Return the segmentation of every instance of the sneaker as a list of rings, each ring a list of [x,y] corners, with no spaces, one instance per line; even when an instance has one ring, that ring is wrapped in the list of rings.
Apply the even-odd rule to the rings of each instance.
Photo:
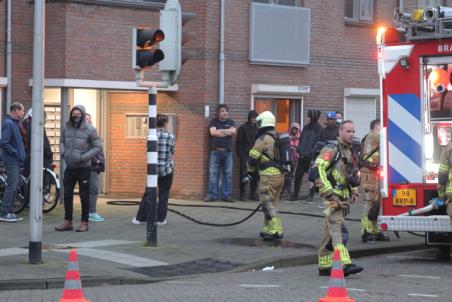
[[[308,196],[306,200],[305,199],[305,203],[310,204],[314,203],[313,202],[313,196]]]
[[[246,201],[247,199],[245,194],[240,194],[239,200],[242,201]]]
[[[106,220],[103,217],[96,213],[89,213],[89,221],[98,222],[102,222]]]
[[[162,226],[167,224],[167,221],[165,220],[161,222],[159,221],[157,222],[157,226],[158,225]]]
[[[133,217],[132,221],[130,222],[135,225],[139,225],[142,223],[135,218],[137,217]]]
[[[0,217],[0,221],[8,222],[10,223],[14,223],[18,221],[23,220],[23,218],[20,218],[18,219],[15,214],[11,213],[7,213],[9,214],[5,214],[1,216]]]
[[[216,200],[216,199],[209,196],[208,196],[202,201],[207,202],[215,202]]]
[[[222,199],[224,202],[228,202],[231,203],[235,202],[232,197],[228,196],[229,197],[226,197]]]
[[[324,205],[321,204],[319,205],[318,206],[319,209],[324,209]]]

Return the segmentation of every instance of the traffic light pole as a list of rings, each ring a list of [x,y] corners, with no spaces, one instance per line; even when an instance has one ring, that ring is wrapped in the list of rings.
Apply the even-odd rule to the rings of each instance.
[[[157,246],[157,194],[158,172],[158,157],[157,148],[158,142],[156,130],[157,122],[157,87],[149,87],[148,92],[148,99],[149,103],[148,110],[148,125],[147,148],[147,183],[146,194],[147,198],[146,201],[148,206],[147,219],[147,245],[152,246]]]
[[[34,21],[33,73],[32,104],[32,119],[30,175],[30,190],[29,194],[30,202],[30,228],[29,251],[29,264],[40,264],[42,261],[42,201],[43,151],[43,106],[44,76],[44,52],[45,30],[45,0],[35,0]]]

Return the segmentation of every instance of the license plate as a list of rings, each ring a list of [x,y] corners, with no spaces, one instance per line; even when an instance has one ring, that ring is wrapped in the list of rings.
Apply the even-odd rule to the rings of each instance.
[[[393,205],[396,206],[408,207],[411,206],[416,206],[416,190],[414,189],[397,189],[393,191]]]

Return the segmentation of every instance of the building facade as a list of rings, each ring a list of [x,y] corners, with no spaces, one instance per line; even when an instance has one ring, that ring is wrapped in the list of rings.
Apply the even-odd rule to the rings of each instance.
[[[238,126],[245,121],[249,109],[272,110],[277,118],[278,131],[287,131],[291,122],[303,123],[307,109],[343,111],[346,118],[356,121],[359,136],[366,132],[370,121],[376,117],[379,97],[375,39],[377,25],[391,25],[394,10],[400,3],[396,0],[315,0],[224,0],[224,7],[221,0],[181,0],[182,10],[196,13],[196,17],[184,27],[197,34],[183,47],[196,52],[183,66],[179,84],[158,92],[158,112],[170,115],[171,129],[177,136],[175,176],[172,195],[183,198],[200,198],[205,195],[208,181],[208,125],[222,96],[231,109],[230,114]],[[142,194],[145,187],[146,169],[147,91],[136,85],[134,72],[131,66],[132,27],[142,25],[159,28],[159,10],[163,8],[165,0],[46,0],[45,104],[48,115],[46,126],[58,160],[59,127],[64,119],[62,107],[83,104],[92,115],[103,141],[107,159],[107,170],[102,180],[102,191],[109,194],[135,197]],[[3,115],[8,100],[20,100],[30,107],[32,94],[33,0],[0,0],[0,35],[0,97]],[[224,73],[220,77],[221,40],[221,15],[224,15]],[[157,67],[145,77],[156,80],[159,76]],[[403,1],[404,6],[417,6],[419,1]],[[11,15],[10,40],[8,33],[8,19]],[[12,69],[9,76],[7,65],[9,57]],[[233,186],[238,187],[238,176]],[[8,12],[8,3],[13,8]]]

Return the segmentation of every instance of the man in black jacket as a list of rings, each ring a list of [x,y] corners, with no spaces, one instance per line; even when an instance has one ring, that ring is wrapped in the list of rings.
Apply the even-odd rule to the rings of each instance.
[[[297,201],[299,192],[301,184],[304,174],[308,172],[310,167],[313,147],[315,143],[319,138],[320,133],[322,130],[322,126],[317,122],[321,114],[320,110],[308,110],[308,116],[310,120],[308,124],[304,126],[302,131],[300,140],[297,149],[299,157],[295,171],[295,177],[293,194],[291,197],[291,201]]]
[[[320,132],[320,136],[319,140],[325,142],[327,142],[331,140],[336,140],[339,130],[339,126],[337,123],[337,117],[336,112],[332,111],[326,113],[326,127]]]
[[[247,164],[249,156],[249,152],[253,146],[256,138],[257,129],[256,124],[256,118],[258,114],[255,110],[251,110],[248,114],[248,120],[243,124],[239,127],[237,136],[236,141],[236,149],[240,164],[240,183],[239,187],[240,191],[240,201],[246,201],[246,195],[245,191],[246,183],[242,180],[248,175],[247,168]],[[250,200],[258,200],[258,197],[256,193],[257,187],[257,174],[256,177],[252,177],[250,181]]]

